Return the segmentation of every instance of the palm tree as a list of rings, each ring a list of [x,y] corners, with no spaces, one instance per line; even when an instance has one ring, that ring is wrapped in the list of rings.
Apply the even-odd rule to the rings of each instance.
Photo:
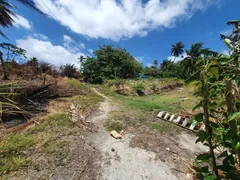
[[[80,67],[80,74],[82,71],[82,64],[86,58],[85,57],[81,55],[78,59],[79,59]]]
[[[46,75],[52,72],[52,65],[48,63],[41,63],[39,67],[40,72],[43,76],[43,85],[45,85],[46,79]]]
[[[9,1],[4,0],[0,0],[0,15],[1,13],[0,20],[0,24],[3,28],[7,28],[13,26],[14,21],[12,17],[17,17],[16,15],[11,9],[15,8],[16,7],[11,4],[7,2]],[[4,37],[5,38],[7,38],[2,31],[0,31],[0,35]]]
[[[75,64],[67,64],[63,66],[62,67],[62,71],[63,75],[69,77],[69,78],[73,78],[77,73],[77,70],[75,66],[73,65]]]
[[[8,0],[0,0],[0,15],[1,13],[0,20],[0,26],[2,26],[4,28],[12,27],[14,22],[13,16],[17,18],[17,15],[11,10],[17,7],[8,2]],[[38,9],[34,1],[32,0],[16,0],[23,4],[33,9],[42,14],[45,14],[39,9]],[[7,38],[2,31],[0,31],[0,35],[4,37],[5,38]]]
[[[153,67],[156,67],[157,69],[158,65],[158,60],[154,60],[153,63]]]
[[[160,69],[163,71],[166,69],[169,63],[170,62],[166,59],[165,61],[164,59],[160,65]]]
[[[174,45],[170,45],[172,46],[171,51],[171,55],[175,56],[175,58],[181,56],[179,55],[183,55],[181,54],[185,51],[183,50],[185,46],[181,41],[179,42],[178,42]]]
[[[186,50],[187,57],[182,61],[182,66],[183,64],[184,69],[189,75],[193,74],[196,70],[196,64],[198,57],[202,55],[203,54],[205,54],[203,53],[209,49],[204,49],[203,46],[203,42],[199,42],[199,43],[192,44],[190,49],[188,50]]]

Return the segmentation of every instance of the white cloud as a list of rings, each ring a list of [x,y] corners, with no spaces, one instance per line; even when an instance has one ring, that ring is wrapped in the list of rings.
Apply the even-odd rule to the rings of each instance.
[[[16,27],[20,28],[21,27],[22,27],[29,30],[32,28],[32,24],[25,18],[23,16],[17,15],[17,17],[12,16],[13,20],[15,21],[13,25]]]
[[[80,43],[79,46],[83,49],[87,48],[86,47],[84,43]]]
[[[88,52],[91,54],[93,54],[93,50],[92,49],[88,49]]]
[[[182,60],[186,57],[188,56],[186,55],[188,54],[184,53],[178,57],[172,56],[170,56],[167,58],[170,62],[170,60],[176,62],[178,62]]]
[[[224,30],[219,33],[221,34],[229,36],[232,32],[234,30],[231,28],[227,28],[229,29],[224,29]]]
[[[49,38],[45,35],[40,33],[35,33],[32,35],[38,39],[47,40]]]
[[[80,42],[78,43],[71,37],[67,35],[64,35],[63,37],[63,41],[64,47],[68,49],[68,50],[72,52],[76,52],[82,50],[86,48],[84,43]]]
[[[68,43],[74,42],[72,38],[70,36],[66,35],[63,36],[63,41],[65,42],[69,42]]]
[[[44,13],[45,12],[54,19],[74,32],[93,38],[105,38],[117,41],[121,39],[130,38],[134,36],[145,36],[152,30],[162,28],[170,28],[174,27],[177,21],[190,19],[196,11],[204,11],[209,5],[218,5],[221,0],[148,0],[146,3],[141,0],[67,0],[60,0],[56,1],[48,0],[43,1],[46,6],[42,5],[42,0],[34,0],[40,5],[39,8],[43,8]]]
[[[80,55],[86,56],[83,54],[85,53],[78,52],[80,53],[73,53],[64,47],[60,46],[53,45],[50,41],[42,40],[31,37],[26,38],[28,39],[17,39],[16,42],[17,46],[27,50],[27,55],[31,57],[36,57],[40,60],[57,66],[58,67],[67,63],[75,64],[77,68],[78,66],[79,68],[78,59]]]

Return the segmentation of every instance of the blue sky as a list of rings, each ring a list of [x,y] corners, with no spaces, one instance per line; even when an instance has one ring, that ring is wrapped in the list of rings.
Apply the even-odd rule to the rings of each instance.
[[[194,43],[201,41],[205,43],[204,46],[220,52],[226,52],[227,49],[220,39],[220,32],[230,33],[231,27],[227,26],[226,21],[234,19],[240,19],[239,14],[240,1],[236,0],[143,0],[145,1],[137,0],[80,0],[60,0],[56,1],[46,0],[35,0],[37,6],[43,10],[49,17],[43,16],[32,10],[27,8],[13,0],[11,2],[18,7],[15,11],[19,16],[15,23],[14,27],[2,30],[10,38],[9,42],[17,45],[27,50],[29,58],[35,56],[39,59],[58,66],[62,64],[71,63],[77,64],[77,57],[81,55],[88,56],[92,56],[92,51],[97,50],[99,46],[108,45],[120,46],[127,49],[133,56],[145,65],[150,65],[155,58],[160,62],[165,59],[170,58],[170,45],[180,41],[184,43],[187,49]],[[2,38],[1,41],[7,41]]]

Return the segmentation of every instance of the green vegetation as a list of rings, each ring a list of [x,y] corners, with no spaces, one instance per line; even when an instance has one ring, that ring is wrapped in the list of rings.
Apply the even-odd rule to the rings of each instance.
[[[5,175],[12,171],[16,171],[27,166],[34,164],[34,160],[32,157],[32,153],[38,153],[47,151],[47,153],[51,149],[55,149],[55,151],[48,153],[50,157],[55,159],[57,158],[53,158],[61,153],[65,156],[67,156],[67,152],[62,153],[64,148],[58,139],[62,136],[72,133],[76,130],[72,122],[68,119],[68,115],[65,113],[58,113],[52,114],[44,117],[43,122],[39,125],[32,126],[27,132],[14,134],[10,134],[2,139],[0,143],[0,165],[1,163],[0,171],[0,175]],[[67,147],[66,145],[63,146]]]
[[[180,128],[177,127],[172,125],[173,124],[170,124],[166,122],[148,122],[144,123],[150,128],[157,131],[158,132],[162,134],[165,134],[173,132],[176,134],[176,133],[180,132]]]
[[[0,47],[4,52],[0,51],[1,72],[5,81],[17,78],[23,81],[28,81],[40,78],[42,82],[34,91],[42,96],[46,91],[38,91],[46,88],[52,84],[57,84],[60,78],[66,94],[68,91],[75,92],[77,96],[65,98],[60,98],[46,105],[50,113],[38,119],[40,123],[24,124],[29,127],[24,129],[24,133],[20,130],[15,133],[11,132],[2,136],[0,142],[0,175],[7,178],[12,171],[16,171],[27,166],[38,171],[42,168],[40,162],[33,158],[38,153],[52,159],[47,163],[53,167],[66,165],[69,159],[69,142],[63,138],[79,131],[69,119],[68,110],[70,104],[75,103],[86,108],[91,111],[95,110],[103,98],[97,95],[77,80],[84,75],[83,80],[92,83],[104,84],[99,88],[117,103],[121,115],[113,112],[110,119],[105,122],[105,127],[109,130],[114,129],[118,131],[134,126],[144,126],[162,133],[177,130],[163,122],[156,122],[154,118],[157,111],[166,111],[174,113],[190,111],[192,107],[199,112],[192,120],[205,125],[206,130],[201,130],[197,133],[198,138],[197,142],[203,143],[209,147],[209,153],[201,154],[196,158],[196,164],[205,163],[201,170],[202,175],[204,179],[240,179],[239,169],[240,163],[240,112],[239,92],[240,86],[240,21],[228,21],[227,25],[235,25],[231,36],[221,35],[224,42],[229,48],[231,53],[227,56],[204,47],[204,42],[193,43],[190,49],[184,50],[185,46],[181,41],[171,46],[170,54],[174,56],[174,60],[164,60],[159,64],[158,60],[154,60],[152,66],[143,68],[141,64],[126,50],[119,47],[115,49],[113,46],[105,45],[94,52],[94,57],[79,57],[80,67],[79,73],[74,65],[68,64],[57,69],[52,65],[44,62],[40,63],[35,56],[24,63],[19,63],[18,59],[22,57],[26,59],[26,51],[14,45],[7,43],[1,43]],[[14,101],[16,93],[11,83],[4,82],[0,89],[0,119],[8,119],[9,115],[18,116],[22,111],[20,106],[24,107],[33,100],[26,98],[28,102],[19,101],[20,103]],[[0,3],[2,16],[0,22],[1,27],[6,28],[13,26],[16,15],[13,11],[15,6],[3,0]],[[34,1],[28,0],[18,0],[24,4],[43,14],[35,5]],[[183,81],[178,79],[183,79],[187,82],[194,80],[192,84],[196,85],[195,97],[191,95],[192,91],[191,85],[185,85]],[[150,76],[146,81],[137,79],[140,73]],[[218,157],[215,150],[220,147],[224,149]],[[181,56],[182,60],[178,62],[174,61]],[[62,76],[76,79],[62,79]],[[0,35],[7,38],[1,30]],[[172,78],[167,80],[159,80],[163,78]],[[186,57],[183,56],[185,50]]]
[[[137,127],[149,128],[150,130],[154,130],[160,133],[170,133],[174,132],[177,133],[180,128],[170,123],[162,121],[157,121],[156,114],[160,111],[166,111],[174,113],[183,112],[191,112],[192,107],[196,105],[197,100],[196,97],[192,96],[193,90],[193,86],[191,85],[181,87],[183,88],[179,94],[179,88],[174,89],[165,91],[160,91],[161,88],[169,85],[182,82],[178,80],[168,79],[161,81],[154,79],[150,79],[148,80],[125,80],[124,87],[121,94],[117,92],[114,86],[108,87],[112,82],[112,80],[104,85],[97,86],[104,94],[111,98],[113,102],[118,106],[117,110],[111,113],[109,119],[105,122],[105,126],[108,131],[115,130],[119,132],[122,130],[130,129],[134,127],[139,128]],[[146,89],[146,90],[155,89],[160,89],[154,93],[150,95],[140,96],[136,95],[133,85],[138,83],[143,83]],[[183,99],[187,97],[187,101]]]
[[[61,67],[60,67],[62,71],[62,75],[67,77],[70,78],[78,78],[79,76],[79,75],[75,66],[73,65],[75,64],[67,64],[65,65]]]
[[[232,35],[228,37],[224,36],[224,41],[230,49],[231,53],[231,57],[223,56],[218,54],[214,56],[208,54],[203,57],[198,56],[195,69],[199,71],[196,83],[196,95],[201,98],[199,103],[194,109],[200,108],[204,111],[195,116],[195,122],[202,123],[206,126],[206,130],[201,130],[197,133],[198,138],[196,142],[206,143],[209,148],[209,153],[206,153],[198,155],[195,160],[196,164],[203,163],[209,164],[201,168],[201,172],[205,179],[240,179],[240,174],[236,164],[240,165],[240,138],[239,134],[240,130],[239,128],[240,112],[239,92],[235,91],[240,89],[239,63],[240,57],[240,43],[239,39],[240,29],[240,21],[229,21],[228,25],[234,25],[234,29]],[[220,155],[216,155],[215,149],[219,148],[221,147]],[[221,169],[221,175],[219,172]]]
[[[144,95],[144,89],[145,89],[143,84],[141,83],[137,83],[133,85],[133,88],[136,93],[141,96],[142,95]]]
[[[141,66],[139,62],[138,62],[124,49],[120,48],[120,47],[115,49],[111,46],[103,46],[98,50],[94,52],[95,57],[97,58],[89,57],[88,57],[86,61],[83,63],[83,74],[87,81],[91,83],[103,83],[103,82],[105,78],[109,79],[124,78],[135,78],[141,70]]]
[[[121,132],[125,127],[125,125],[122,121],[114,120],[115,121],[111,120],[106,120],[108,121],[105,121],[104,125],[108,131],[116,130],[117,132]]]

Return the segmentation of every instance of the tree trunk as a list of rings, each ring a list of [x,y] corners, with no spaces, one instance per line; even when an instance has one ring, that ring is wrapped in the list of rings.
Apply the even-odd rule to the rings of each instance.
[[[2,56],[3,55],[1,51],[0,52],[0,59],[2,67],[3,75],[4,75],[3,79],[6,80],[8,80],[8,76],[6,70],[5,64]]]
[[[209,111],[208,107],[209,101],[208,90],[207,86],[205,82],[205,72],[203,69],[202,74],[202,83],[203,99],[204,97],[203,101],[204,119],[204,123],[206,127],[206,132],[209,136],[208,140],[207,141],[209,146],[210,154],[210,155],[212,159],[212,164],[214,173],[217,177],[217,179],[219,179],[218,172],[214,150],[212,140],[212,134],[213,136],[212,127],[210,125],[209,115]]]
[[[46,73],[44,73],[43,76],[43,86],[45,86],[46,82],[45,84],[46,80]]]

